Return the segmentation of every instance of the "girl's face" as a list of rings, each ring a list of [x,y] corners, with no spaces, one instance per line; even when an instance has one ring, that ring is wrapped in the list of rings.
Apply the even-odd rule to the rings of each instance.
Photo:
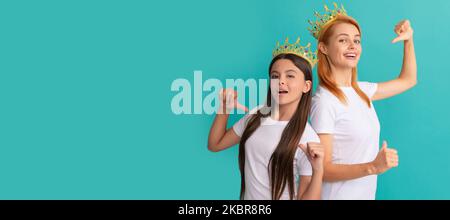
[[[304,73],[297,67],[294,64],[291,60],[285,59],[280,59],[275,62],[272,67],[270,75],[271,81],[270,80],[271,86],[270,84],[273,99],[277,102],[280,106],[294,103],[297,104],[301,100],[302,94],[308,92],[311,88],[311,81],[305,80]]]
[[[328,56],[330,60],[332,65],[339,68],[356,68],[362,51],[361,42],[361,38],[360,33],[357,28],[353,25],[348,23],[339,23],[332,27],[333,29],[333,33],[330,37],[327,44],[323,43],[324,42],[319,43],[319,48],[321,52]]]

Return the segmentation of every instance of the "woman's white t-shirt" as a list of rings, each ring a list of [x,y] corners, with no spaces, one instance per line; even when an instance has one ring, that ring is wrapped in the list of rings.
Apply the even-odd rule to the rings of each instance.
[[[371,162],[376,158],[379,150],[379,146],[380,124],[374,107],[372,103],[370,109],[367,104],[356,92],[352,87],[340,87],[347,99],[347,106],[339,101],[337,97],[323,87],[319,86],[313,98],[311,112],[311,125],[318,134],[333,134],[332,159],[332,163],[337,164],[357,164]],[[375,199],[377,183],[377,175],[371,175],[351,180],[332,182],[323,182],[322,199],[343,200],[351,199],[354,200],[371,200]],[[362,82],[358,82],[359,87],[370,99],[377,90],[377,83]]]
[[[277,121],[269,117],[261,119],[261,124],[247,140],[245,146],[245,187],[244,200],[271,200],[271,187],[269,179],[268,167],[269,161],[280,140],[282,133],[289,121]],[[296,183],[295,190],[295,196],[297,196],[298,181],[300,176],[312,176],[312,169],[311,165],[303,151],[298,148],[294,158],[294,179]],[[318,136],[311,127],[308,122],[299,143],[305,144],[308,142],[321,142]],[[242,136],[248,122],[252,115],[248,114],[234,124],[233,129],[238,136]],[[289,192],[287,186],[280,199],[285,200],[289,199]]]

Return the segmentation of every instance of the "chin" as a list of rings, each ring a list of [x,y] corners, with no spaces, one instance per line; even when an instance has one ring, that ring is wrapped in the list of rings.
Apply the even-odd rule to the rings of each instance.
[[[274,100],[275,102],[275,104],[279,105],[277,106],[282,106],[287,104],[291,102],[290,101],[283,99],[279,99],[278,100]]]
[[[283,106],[289,103],[290,102],[284,101],[280,101],[277,103],[279,106]]]
[[[359,62],[353,62],[351,63],[346,63],[344,66],[347,68],[356,68],[358,63]]]
[[[276,103],[280,106],[284,106],[292,104],[298,102],[299,100],[295,98],[288,99],[284,98],[286,99],[281,98],[283,99],[278,100],[278,103]]]

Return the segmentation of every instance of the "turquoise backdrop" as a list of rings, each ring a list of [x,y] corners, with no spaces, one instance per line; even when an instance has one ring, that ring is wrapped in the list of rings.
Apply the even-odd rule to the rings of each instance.
[[[206,145],[209,129],[214,116],[206,114],[176,115],[171,110],[171,100],[178,93],[170,90],[175,79],[185,79],[194,84],[194,70],[203,71],[203,79],[265,79],[275,41],[300,35],[303,40],[314,42],[306,28],[314,10],[322,11],[324,2],[330,5],[332,1],[283,0],[277,1],[245,0],[213,1],[209,0],[175,1],[55,1],[24,1],[1,1],[0,6],[0,199],[238,199],[240,182],[237,159],[237,147],[218,153],[209,152]],[[381,137],[399,150],[400,166],[379,177],[377,199],[450,199],[450,125],[448,94],[450,75],[447,58],[450,47],[450,0],[398,0],[358,1],[342,0],[349,14],[358,20],[363,30],[363,53],[359,66],[359,80],[378,82],[392,79],[398,75],[402,61],[402,43],[392,44],[394,25],[402,19],[409,18],[415,31],[414,35],[418,65],[418,85],[404,94],[375,103],[382,128]],[[230,125],[242,116],[232,115]]]

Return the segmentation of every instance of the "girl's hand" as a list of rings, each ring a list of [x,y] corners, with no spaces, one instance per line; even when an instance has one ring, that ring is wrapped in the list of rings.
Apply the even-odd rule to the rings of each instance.
[[[373,160],[372,164],[375,170],[374,171],[375,174],[380,174],[385,172],[393,167],[397,167],[398,165],[398,155],[396,150],[391,148],[387,148],[387,142],[383,140],[383,144],[382,147],[374,161]]]
[[[410,21],[408,20],[403,20],[396,25],[394,30],[397,35],[399,35],[391,42],[394,43],[395,43],[399,41],[407,41],[412,39],[413,35],[413,30],[410,24]]]
[[[323,172],[324,149],[324,146],[320,143],[312,142],[308,142],[306,146],[304,144],[300,144],[298,148],[302,149],[305,154],[310,162],[313,170],[315,172]]]
[[[248,112],[248,108],[241,104],[237,101],[237,91],[236,91],[232,89],[222,89],[219,94],[219,98],[220,102],[219,109],[220,113],[224,113],[228,114],[229,113],[236,108],[236,109],[240,109],[246,112]]]

